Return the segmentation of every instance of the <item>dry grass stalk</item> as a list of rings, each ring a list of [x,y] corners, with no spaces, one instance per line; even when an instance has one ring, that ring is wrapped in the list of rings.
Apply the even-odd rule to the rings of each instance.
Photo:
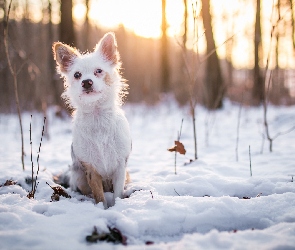
[[[11,10],[12,0],[11,0],[6,14],[6,10],[5,8],[4,28],[4,42],[5,52],[10,72],[11,73],[13,77],[13,81],[14,91],[17,109],[20,127],[21,137],[21,156],[22,166],[23,170],[25,170],[24,159],[24,155],[25,155],[24,151],[24,147],[23,130],[21,114],[19,100],[18,89],[17,76],[19,72],[15,70],[15,65],[13,68],[9,55],[8,47],[9,49],[8,36],[8,26],[10,10]],[[4,1],[5,3],[5,7],[6,5],[6,1]]]

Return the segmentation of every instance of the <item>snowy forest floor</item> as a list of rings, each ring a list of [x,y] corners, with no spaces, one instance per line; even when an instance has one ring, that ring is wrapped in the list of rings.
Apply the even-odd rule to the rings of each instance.
[[[26,170],[22,172],[20,152],[21,146],[18,120],[16,115],[0,115],[0,249],[126,249],[125,245],[102,241],[93,244],[86,241],[86,236],[92,235],[95,226],[98,234],[109,233],[117,228],[117,234],[124,236],[122,241],[130,249],[295,249],[295,183],[293,179],[295,175],[295,131],[277,137],[274,141],[272,154],[268,149],[268,142],[263,136],[263,108],[241,107],[226,101],[222,110],[209,112],[198,105],[196,114],[198,151],[198,160],[187,164],[194,156],[194,147],[192,123],[188,107],[179,108],[174,101],[169,100],[152,107],[128,104],[123,107],[130,124],[133,143],[133,150],[129,160],[128,169],[131,179],[126,192],[131,194],[129,198],[117,199],[114,207],[104,210],[102,204],[94,204],[92,199],[70,190],[66,189],[71,198],[60,197],[60,201],[52,202],[51,197],[53,191],[46,183],[54,187],[53,176],[65,171],[71,163],[70,149],[71,141],[71,118],[60,119],[54,116],[53,109],[48,112],[47,123],[49,138],[43,138],[39,161],[40,167],[37,190],[34,199],[28,199],[27,195],[32,187],[26,181],[31,177],[30,121],[32,125],[32,151],[36,177],[38,151],[43,123],[43,115],[36,113],[28,113],[23,114],[24,137],[26,154],[25,161]],[[295,107],[279,107],[269,106],[268,118],[272,137],[295,126]],[[180,141],[184,144],[187,151],[186,155],[177,154],[176,175],[174,166],[175,154],[166,150],[173,146],[179,132],[182,118],[183,123]],[[16,185],[4,185],[7,180],[15,181]],[[250,177],[250,157],[252,174]]]

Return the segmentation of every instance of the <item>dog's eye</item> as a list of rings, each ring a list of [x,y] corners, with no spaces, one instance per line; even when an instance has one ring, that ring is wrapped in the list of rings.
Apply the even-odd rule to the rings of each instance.
[[[78,79],[81,78],[82,74],[79,72],[75,72],[74,77],[74,78]]]
[[[96,69],[94,73],[95,77],[96,76],[102,73],[102,69]]]

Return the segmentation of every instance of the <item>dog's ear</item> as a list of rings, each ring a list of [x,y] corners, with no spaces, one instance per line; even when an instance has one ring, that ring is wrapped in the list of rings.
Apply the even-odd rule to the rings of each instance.
[[[104,36],[95,47],[95,51],[100,52],[103,57],[105,60],[111,63],[111,65],[115,65],[119,62],[120,58],[117,48],[117,42],[115,36],[116,35],[112,32],[110,32],[104,35]]]
[[[55,42],[52,47],[53,49],[54,59],[56,60],[59,70],[64,73],[68,72],[73,64],[75,59],[76,58],[80,55],[78,51],[75,49],[67,45],[60,42]]]

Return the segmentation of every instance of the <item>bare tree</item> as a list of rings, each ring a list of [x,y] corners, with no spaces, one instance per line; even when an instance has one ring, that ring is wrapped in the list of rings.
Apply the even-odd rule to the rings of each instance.
[[[162,72],[161,73],[162,77],[161,88],[162,92],[167,92],[169,88],[169,70],[168,51],[168,44],[167,29],[166,10],[166,0],[162,0],[162,29],[161,48],[161,68]]]
[[[63,104],[60,97],[63,90],[62,84],[55,72],[55,63],[52,56],[50,56],[49,58],[48,56],[48,68],[50,77],[50,81],[52,89],[53,103],[59,105],[57,106],[62,106]],[[52,22],[52,0],[48,0],[48,15],[49,17],[47,29],[48,37],[50,45],[54,42],[54,26]],[[48,49],[50,53],[50,55],[52,55],[52,50],[51,45]]]
[[[89,0],[85,0],[86,11],[85,22],[85,27],[84,42],[85,50],[90,49],[89,46],[90,27],[89,18],[89,10],[90,12]]]
[[[270,100],[274,103],[278,104],[280,103],[281,93],[284,88],[284,82],[282,78],[281,71],[279,64],[279,52],[280,42],[282,34],[281,35],[281,30],[286,30],[281,28],[284,26],[279,25],[279,22],[275,33],[275,68],[273,72],[272,82],[271,83],[271,89],[269,90]],[[282,17],[281,12],[281,0],[278,0],[277,3],[276,8],[278,20],[281,20]]]
[[[185,52],[186,50],[187,34],[188,30],[188,9],[187,0],[183,0],[184,6],[184,21],[183,30],[184,28],[183,35],[183,46]]]
[[[61,18],[60,23],[60,30],[59,35],[60,37],[60,41],[70,45],[75,45],[76,39],[75,41],[74,26],[72,14],[73,3],[72,0],[63,0],[61,1],[60,2],[60,14]]]
[[[210,12],[210,0],[202,0],[202,13],[203,23],[205,31],[206,42],[207,48],[207,55],[211,55],[207,57],[206,66],[206,71],[204,91],[205,91],[205,106],[209,109],[216,109],[222,107],[222,101],[224,93],[224,87],[219,60],[216,50],[215,42],[213,34],[212,22],[212,18]]]
[[[188,21],[187,19],[188,13],[187,6],[187,2],[188,1],[184,0],[184,33],[182,43],[178,43],[182,49],[183,59],[181,62],[183,63],[183,68],[185,72],[183,76],[183,83],[184,83],[188,93],[188,97],[190,108],[190,113],[192,120],[193,129],[194,147],[194,160],[198,160],[197,145],[197,139],[196,116],[196,106],[198,98],[196,92],[197,78],[199,71],[200,67],[200,62],[198,46],[197,47],[197,56],[193,53],[187,53],[186,45],[187,37],[187,25]],[[194,33],[193,31],[194,38],[193,43],[197,45],[199,37],[198,34],[198,16],[196,12],[196,8],[197,2],[196,0],[196,5],[192,1],[193,18],[194,26]]]
[[[291,9],[291,16],[292,32],[292,36],[293,50],[295,50],[295,26],[294,22],[295,24],[294,17],[294,8],[293,3],[292,1],[294,0],[289,0],[289,4]]]
[[[252,95],[254,100],[256,104],[260,104],[264,99],[265,92],[264,85],[264,81],[259,65],[259,60],[262,55],[262,48],[261,27],[261,0],[256,0],[256,15],[255,24],[254,45],[254,61],[253,80],[253,84]]]
[[[263,138],[266,137],[269,142],[269,151],[272,152],[273,148],[273,141],[280,136],[287,134],[294,130],[295,130],[295,126],[293,126],[287,130],[282,132],[278,132],[275,136],[271,136],[268,119],[267,115],[268,113],[268,102],[269,96],[268,96],[270,88],[272,77],[272,72],[269,68],[270,57],[271,53],[271,49],[272,47],[270,46],[268,53],[265,70],[265,77],[264,75],[265,83],[263,84],[265,91],[264,90],[263,101],[263,120],[265,135],[263,133]],[[271,45],[274,36],[279,24],[283,19],[282,15],[280,14],[279,5],[278,8],[278,17],[275,23],[272,27],[270,35],[270,43]],[[272,9],[271,20],[274,12]]]
[[[235,37],[234,33],[236,24],[235,20],[237,19],[240,13],[240,8],[237,9],[231,11],[233,12],[229,13],[228,14],[228,10],[225,10],[222,16],[222,21],[226,23],[226,37],[229,38],[231,37],[231,39],[227,40],[226,45],[225,43],[226,56],[225,60],[226,64],[226,73],[227,71],[226,78],[227,86],[230,87],[233,85],[233,74],[234,70],[233,63],[233,50],[235,43]],[[228,18],[230,14],[231,18]]]

